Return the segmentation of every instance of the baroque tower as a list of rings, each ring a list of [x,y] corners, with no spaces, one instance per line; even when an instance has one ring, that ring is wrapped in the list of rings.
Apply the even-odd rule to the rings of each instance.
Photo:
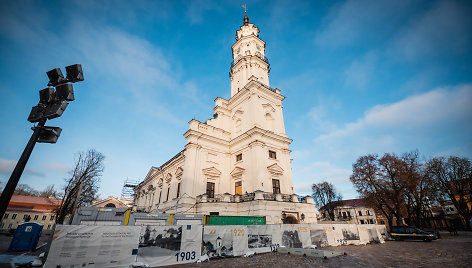
[[[283,115],[282,96],[279,89],[270,87],[269,82],[270,65],[265,55],[266,43],[259,38],[259,29],[250,22],[246,13],[242,25],[236,32],[236,41],[232,47],[233,60],[230,71],[231,89],[231,98],[227,100],[219,97],[215,98],[215,106],[213,110],[213,118],[203,122],[193,119],[189,123],[189,130],[183,135],[187,140],[184,150],[159,167],[152,167],[143,182],[135,188],[135,210],[140,211],[164,213],[192,213],[208,215],[213,214],[239,216],[266,216],[266,223],[295,223],[304,220],[304,224],[316,222],[315,207],[310,196],[305,196],[300,203],[294,191],[289,145],[293,141],[286,136]]]

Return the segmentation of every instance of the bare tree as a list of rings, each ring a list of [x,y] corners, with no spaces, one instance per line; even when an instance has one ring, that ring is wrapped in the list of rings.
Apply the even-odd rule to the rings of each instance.
[[[80,152],[70,178],[66,180],[66,185],[64,188],[63,199],[60,208],[56,213],[56,223],[62,224],[66,216],[70,215],[74,209],[74,205],[75,203],[79,206],[87,205],[96,199],[100,181],[104,168],[103,163],[105,156],[97,151],[92,149],[85,152]],[[76,203],[76,198],[78,192],[81,184],[83,186],[79,197]]]
[[[50,185],[48,185],[43,191],[39,192],[39,196],[42,197],[50,197],[57,198],[59,195],[56,190],[54,185],[52,184]]]
[[[16,188],[14,192],[15,195],[26,195],[35,196],[39,196],[39,192],[33,188],[26,184],[19,184]]]
[[[462,158],[454,156],[447,157],[437,157],[432,159],[427,162],[427,173],[434,181],[438,187],[439,187],[444,198],[450,199],[456,208],[458,212],[463,218],[465,225],[469,227],[469,223],[472,216],[472,211],[470,205],[472,202],[472,164],[470,160],[466,158]]]
[[[404,185],[402,173],[402,162],[395,154],[386,154],[380,158],[376,155],[370,154],[359,158],[353,165],[353,173],[350,178],[351,181],[361,197],[365,200],[366,204],[382,211],[391,227],[393,220],[395,216],[397,225],[401,225],[403,216],[402,211],[404,204],[403,200],[404,192]]]
[[[313,191],[312,196],[315,202],[318,207],[318,209],[323,208],[327,211],[330,220],[335,221],[334,209],[339,205],[342,198],[341,194],[336,192],[333,184],[326,182],[328,181],[323,181],[323,182],[311,185]]]

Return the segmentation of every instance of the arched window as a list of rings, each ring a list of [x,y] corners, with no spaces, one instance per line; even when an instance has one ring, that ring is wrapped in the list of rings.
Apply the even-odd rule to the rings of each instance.
[[[104,206],[107,207],[116,208],[115,204],[111,203],[108,203]]]

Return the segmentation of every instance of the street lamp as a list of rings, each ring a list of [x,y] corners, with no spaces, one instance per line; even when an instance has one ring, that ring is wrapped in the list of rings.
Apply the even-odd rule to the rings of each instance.
[[[48,87],[39,91],[39,103],[33,107],[28,117],[28,121],[32,123],[39,123],[31,129],[34,131],[11,175],[9,180],[0,197],[0,219],[2,219],[10,201],[15,189],[22,174],[36,142],[45,143],[56,143],[61,133],[62,129],[58,127],[53,127],[45,126],[46,120],[60,117],[68,106],[68,101],[74,101],[73,85],[69,83],[79,82],[84,80],[82,68],[81,64],[75,64],[66,67],[67,77],[64,77],[60,68],[56,68],[51,70],[46,73],[49,79]]]

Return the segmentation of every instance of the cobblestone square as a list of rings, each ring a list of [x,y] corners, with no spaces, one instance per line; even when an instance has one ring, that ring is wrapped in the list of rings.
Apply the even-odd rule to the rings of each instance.
[[[234,267],[307,267],[415,267],[471,267],[472,263],[472,232],[459,232],[459,236],[451,236],[446,232],[441,232],[441,238],[431,242],[409,241],[387,241],[383,244],[374,243],[363,246],[351,246],[327,247],[322,249],[341,251],[347,254],[345,255],[329,259],[324,259],[290,255],[278,253],[269,253],[256,255],[248,258],[240,257],[227,259],[213,260],[203,263],[195,263],[183,265],[174,265],[168,267],[223,267],[227,268]]]

